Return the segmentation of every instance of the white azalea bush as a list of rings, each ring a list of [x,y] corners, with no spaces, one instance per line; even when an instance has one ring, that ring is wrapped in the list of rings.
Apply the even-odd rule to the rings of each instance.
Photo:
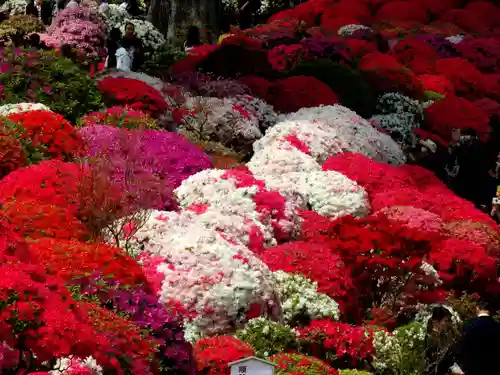
[[[329,134],[327,140],[321,141],[325,144],[336,144],[332,150],[339,149],[345,152],[354,152],[362,154],[378,162],[394,164],[403,164],[406,160],[405,155],[401,148],[390,136],[379,131],[372,126],[370,122],[364,119],[348,108],[338,105],[309,108],[304,108],[294,113],[287,116],[287,121],[307,121],[313,125],[319,126],[324,131]],[[297,138],[302,139],[301,131],[297,130]],[[309,149],[314,150],[314,145],[311,145]]]
[[[31,111],[50,111],[50,108],[40,103],[19,103],[17,104],[6,104],[0,106],[0,116],[6,116],[17,113],[21,113]]]
[[[280,298],[283,319],[285,323],[292,323],[300,320],[304,318],[313,320],[317,319],[330,318],[338,320],[340,316],[339,306],[332,298],[325,294],[318,292],[318,286],[316,282],[313,282],[301,275],[297,274],[290,274],[283,271],[275,271],[272,275],[277,290]]]
[[[82,373],[92,375],[103,375],[103,371],[102,367],[98,365],[94,358],[88,357],[83,360],[76,357],[69,357],[67,358],[62,358],[58,359],[55,365],[53,370],[48,372],[51,375],[61,375],[77,373]]]
[[[341,36],[349,36],[354,34],[355,32],[360,31],[371,31],[373,30],[369,27],[359,24],[350,24],[342,26],[338,30],[338,35]]]
[[[6,0],[0,8],[0,12],[4,13],[8,13],[10,16],[19,15],[24,15],[26,12],[26,7],[29,1],[25,0]]]
[[[125,20],[130,19],[130,14],[124,8],[119,5],[115,4],[107,4],[104,6],[99,8],[99,10],[104,19],[109,30],[116,28],[120,28],[124,26]]]

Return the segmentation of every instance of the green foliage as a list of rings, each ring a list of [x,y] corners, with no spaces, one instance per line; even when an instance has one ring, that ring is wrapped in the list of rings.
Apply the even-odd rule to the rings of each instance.
[[[255,349],[256,356],[266,358],[272,355],[280,353],[297,347],[296,335],[289,326],[270,321],[264,318],[261,317],[250,320],[244,329],[240,330],[236,333],[236,337],[250,345]]]
[[[358,370],[354,369],[346,369],[342,370],[339,370],[340,375],[372,375],[372,373],[365,371]]]
[[[447,96],[433,91],[425,91],[424,94],[424,98],[426,101],[433,100],[435,101],[444,99]]]
[[[167,44],[164,44],[158,49],[154,52],[150,58],[144,65],[142,69],[145,73],[149,75],[158,77],[163,79],[168,77],[170,73],[170,69],[173,64],[177,61],[183,59],[187,54],[180,48],[173,47]]]
[[[351,109],[361,116],[366,118],[370,117],[373,113],[376,101],[375,94],[359,72],[345,65],[335,63],[327,59],[317,59],[303,62],[293,69],[288,72],[288,76],[312,76],[326,84],[339,96],[340,104]]]
[[[55,112],[60,114],[73,123],[84,114],[99,109],[101,105],[101,98],[94,79],[87,72],[82,70],[69,59],[58,57],[54,51],[16,50],[6,49],[0,57],[0,64],[3,68],[0,72],[0,81],[3,86],[3,97],[0,97],[0,104],[6,104],[26,102],[37,102],[47,105]]]
[[[10,17],[6,20],[0,24],[0,39],[7,40],[11,39],[17,43],[31,33],[44,31],[44,27],[43,23],[36,18],[32,16],[28,15],[16,15]]]

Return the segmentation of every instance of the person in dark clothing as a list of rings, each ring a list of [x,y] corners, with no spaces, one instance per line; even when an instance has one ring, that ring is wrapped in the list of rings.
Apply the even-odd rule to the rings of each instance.
[[[472,129],[466,129],[461,131],[460,142],[457,149],[456,154],[458,166],[458,173],[456,179],[456,185],[458,195],[472,202],[477,206],[488,205],[491,198],[488,192],[488,174],[489,164],[485,154],[484,145],[479,139],[476,132]]]
[[[43,42],[41,42],[40,35],[35,33],[36,34],[31,34],[29,37],[29,46],[33,48],[45,50],[47,50],[49,49],[45,43]]]
[[[27,3],[26,9],[26,14],[31,15],[41,20],[44,25],[50,25],[52,18],[52,7],[49,1],[39,0],[34,1],[32,0]]]
[[[108,53],[107,62],[107,68],[116,68],[117,63],[116,52],[120,48],[121,44],[121,38],[122,38],[120,30],[117,28],[113,28],[110,32],[109,38],[107,42],[107,49]]]
[[[200,31],[198,27],[194,26],[190,26],[187,33],[185,42],[184,43],[184,51],[188,52],[190,50],[195,47],[202,45],[201,40]]]
[[[490,315],[490,305],[486,302],[479,302],[477,310],[477,317],[470,321],[464,328],[460,345],[461,355],[460,366],[466,375],[477,375],[500,374],[500,323],[496,322]]]
[[[133,57],[132,66],[132,71],[137,71],[140,67],[142,65],[144,52],[141,40],[136,36],[135,31],[135,27],[133,23],[130,22],[125,25],[125,34],[121,40],[120,46],[127,50]]]

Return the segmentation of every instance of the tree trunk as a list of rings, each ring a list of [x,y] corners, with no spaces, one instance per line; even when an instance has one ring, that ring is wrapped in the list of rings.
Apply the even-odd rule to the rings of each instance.
[[[169,44],[176,44],[176,42],[182,41],[187,28],[192,25],[198,26],[202,32],[202,35],[207,43],[213,43],[213,37],[217,35],[219,31],[219,22],[220,0],[153,0],[149,11],[148,18],[165,36]]]

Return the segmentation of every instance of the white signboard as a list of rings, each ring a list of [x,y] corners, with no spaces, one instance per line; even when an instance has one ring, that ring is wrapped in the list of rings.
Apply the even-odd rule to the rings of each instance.
[[[273,363],[254,357],[250,357],[248,358],[242,359],[228,364],[231,368],[231,375],[274,375],[275,370],[275,366]]]

